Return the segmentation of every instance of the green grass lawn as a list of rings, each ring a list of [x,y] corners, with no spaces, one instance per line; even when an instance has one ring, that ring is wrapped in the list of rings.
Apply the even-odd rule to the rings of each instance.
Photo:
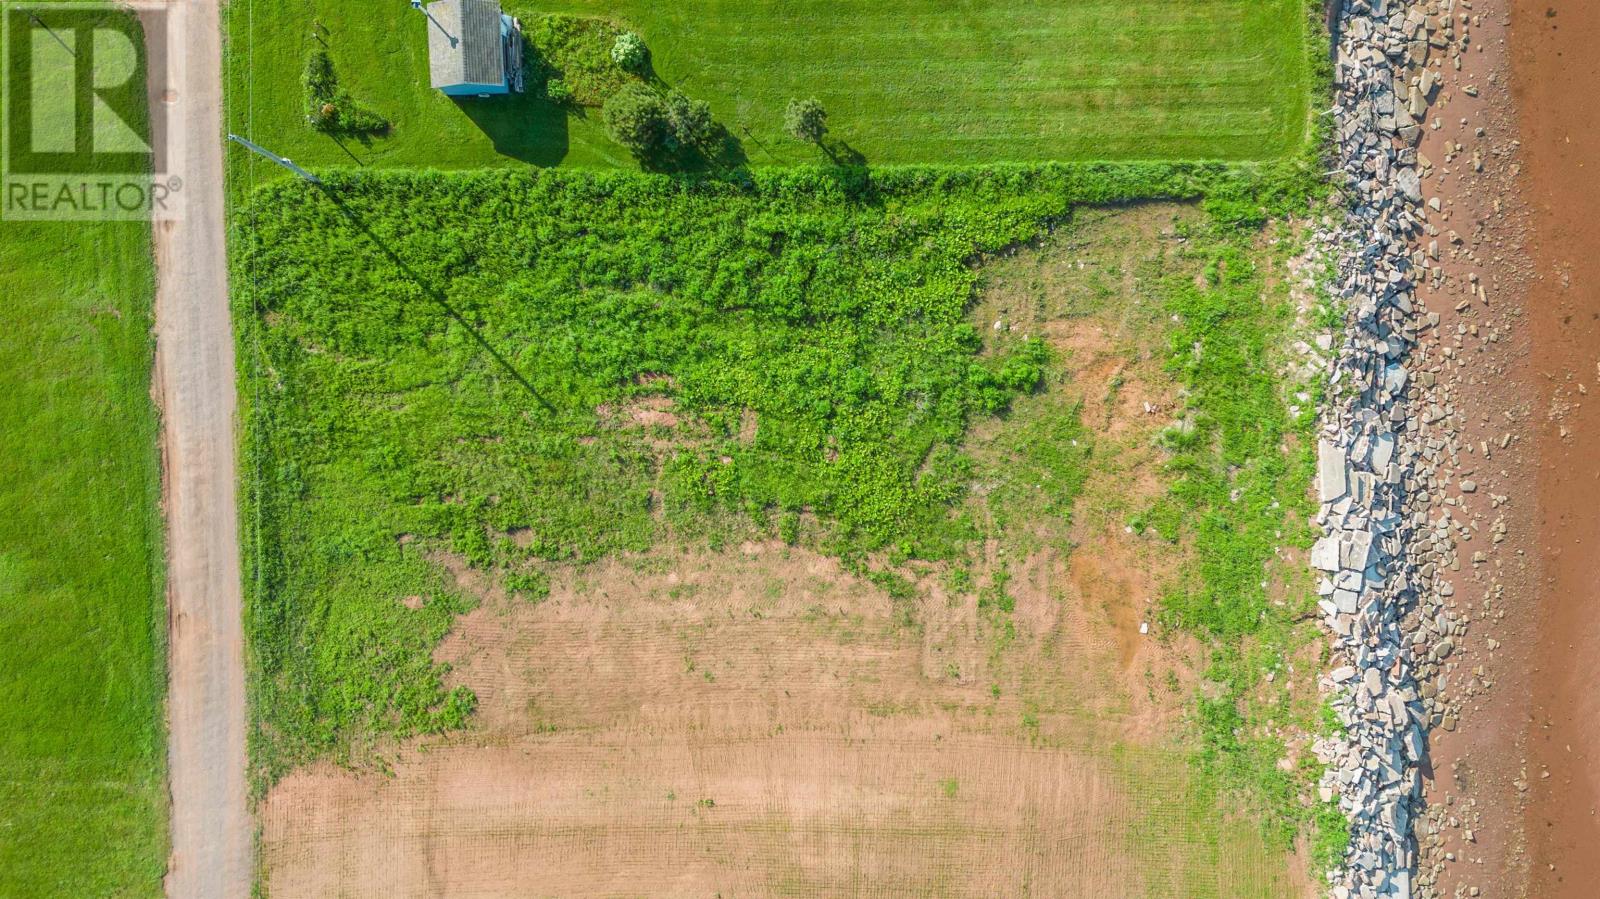
[[[165,617],[157,417],[150,395],[154,273],[149,222],[0,222],[0,484],[0,897],[160,896],[168,849],[165,727],[163,723]]]
[[[0,895],[11,897],[159,895],[166,854],[165,732],[161,722],[164,629],[155,412],[150,399],[152,268],[148,223],[30,223],[0,222],[0,388],[0,640],[0,879]]]
[[[1304,142],[1311,78],[1305,47],[1306,19],[1304,0],[960,0],[683,0],[674,4],[638,0],[510,0],[505,7],[528,23],[547,11],[608,17],[640,31],[651,48],[653,69],[663,82],[709,102],[753,166],[826,161],[820,150],[783,136],[781,114],[789,97],[816,96],[828,110],[837,149],[857,152],[869,164],[1138,159],[1264,159],[1292,154]],[[237,0],[229,6],[230,126],[305,164],[470,167],[522,161],[540,165],[633,166],[629,156],[606,137],[597,110],[573,114],[537,96],[453,101],[427,86],[426,21],[402,2],[356,5],[343,0]],[[394,122],[393,136],[363,142],[320,135],[305,123],[300,77],[309,51],[326,44],[349,92]]]

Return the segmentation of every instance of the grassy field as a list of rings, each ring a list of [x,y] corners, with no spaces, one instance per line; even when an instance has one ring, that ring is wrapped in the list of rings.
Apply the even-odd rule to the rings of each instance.
[[[160,896],[166,853],[165,733],[161,721],[164,632],[156,417],[150,400],[152,269],[149,225],[144,223],[0,223],[0,331],[0,510],[0,720],[0,896]]]
[[[790,97],[816,96],[829,112],[835,150],[871,164],[1134,159],[1264,159],[1293,154],[1305,141],[1311,77],[1305,51],[1304,0],[1198,0],[1191,2],[1080,0],[966,0],[956,3],[910,0],[700,0],[666,4],[627,0],[510,0],[505,8],[530,23],[549,12],[607,17],[642,33],[651,49],[654,73],[663,82],[707,102],[753,166],[827,161],[822,152],[783,135],[781,114]],[[630,157],[606,137],[596,109],[569,111],[538,96],[454,102],[427,86],[426,21],[403,3],[357,6],[341,0],[239,0],[229,5],[230,126],[305,164],[471,167],[514,163],[633,167]],[[391,136],[362,140],[324,136],[307,125],[300,81],[307,55],[316,47],[328,48],[345,89],[394,123]]]
[[[0,672],[0,897],[160,896],[167,855],[166,741],[163,720],[165,619],[157,416],[150,395],[154,275],[149,222],[0,222],[0,432]],[[70,59],[54,60],[69,73]]]

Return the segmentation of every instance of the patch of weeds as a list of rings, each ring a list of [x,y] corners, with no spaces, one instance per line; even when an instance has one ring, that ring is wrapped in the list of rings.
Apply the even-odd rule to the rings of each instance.
[[[536,61],[548,95],[551,84],[560,84],[559,92],[575,105],[597,108],[625,85],[637,80],[637,76],[615,60],[611,52],[626,30],[615,22],[600,18],[551,13],[538,16],[525,26],[524,35],[532,52],[531,60]]]
[[[954,597],[970,594],[975,587],[975,583],[971,568],[962,564],[954,564],[944,572],[943,580],[946,590]]]
[[[1171,318],[1166,369],[1185,387],[1180,421],[1160,435],[1171,487],[1132,522],[1137,530],[1152,530],[1164,540],[1185,543],[1190,561],[1160,603],[1163,624],[1199,635],[1211,648],[1205,678],[1214,688],[1198,699],[1199,767],[1223,788],[1244,795],[1281,846],[1305,827],[1324,840],[1322,822],[1305,801],[1316,775],[1282,768],[1287,735],[1313,725],[1314,710],[1302,708],[1283,686],[1267,681],[1266,673],[1284,670],[1284,660],[1317,634],[1295,620],[1312,600],[1302,572],[1281,570],[1280,551],[1309,546],[1310,416],[1292,414],[1277,355],[1291,340],[1294,310],[1287,296],[1267,293],[1258,235],[1228,216],[1190,229],[1185,254],[1203,271],[1200,279],[1173,275],[1162,287],[1163,308]],[[1283,596],[1268,592],[1274,575],[1291,580]]]
[[[1015,609],[1015,598],[1010,594],[1008,587],[1012,576],[1007,566],[1003,563],[993,573],[990,583],[979,593],[978,608],[1004,614],[1010,614]]]
[[[777,537],[787,545],[796,545],[800,539],[800,515],[796,512],[789,509],[780,514],[777,526]]]
[[[917,588],[911,580],[898,572],[890,570],[875,570],[868,575],[869,580],[885,592],[896,603],[908,602],[915,599],[917,595]]]
[[[504,585],[507,591],[521,599],[534,603],[540,602],[549,597],[551,585],[548,573],[535,570],[526,572],[515,572],[507,574],[504,579]]]
[[[1023,712],[1020,719],[1020,725],[1029,740],[1035,742],[1039,739],[1040,729],[1040,720],[1037,711],[1032,708]]]

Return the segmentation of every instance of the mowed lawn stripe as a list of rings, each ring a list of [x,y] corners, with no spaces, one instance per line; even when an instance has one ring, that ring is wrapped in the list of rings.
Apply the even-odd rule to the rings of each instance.
[[[167,856],[166,742],[162,711],[165,684],[165,618],[157,417],[150,391],[154,273],[150,222],[22,222],[0,221],[0,482],[0,898],[161,896]],[[134,130],[146,133],[141,111]]]
[[[690,0],[669,4],[634,0],[503,0],[506,10],[527,22],[550,12],[607,17],[639,31],[650,46],[653,70],[666,82],[710,103],[715,116],[739,138],[752,165],[783,165],[826,161],[822,153],[783,134],[783,109],[793,97],[817,96],[828,110],[834,136],[873,164],[1194,159],[1270,159],[1292,154],[1305,140],[1309,89],[1304,0],[1123,0],[979,0],[954,4],[935,0]],[[537,98],[453,101],[428,87],[425,20],[403,4],[358,7],[340,0],[235,0],[229,8],[232,125],[302,163],[319,166],[360,164],[454,168],[523,163],[633,168],[633,161],[606,136],[597,109],[574,115]],[[394,122],[393,135],[364,143],[318,135],[305,123],[300,79],[307,53],[326,42],[344,87]],[[326,27],[312,38],[313,20]]]
[[[0,332],[6,334],[0,359],[0,591],[0,798],[0,897],[159,895],[166,854],[165,738],[160,715],[164,684],[159,502],[155,415],[150,398],[152,264],[148,223],[0,223]]]
[[[781,148],[780,156],[804,158],[804,151],[781,142],[781,108],[790,96],[815,95],[825,103],[838,134],[873,162],[938,161],[949,157],[950,132],[984,134],[984,157],[1013,160],[1183,157],[1256,158],[1280,155],[1296,147],[1304,129],[1304,56],[1298,3],[1061,3],[1048,6],[1014,2],[973,3],[942,11],[925,2],[722,3],[706,0],[663,14],[636,0],[558,0],[554,7],[571,12],[618,15],[639,25],[653,49],[656,68],[666,80],[710,100],[719,114]],[[1210,134],[1214,145],[1196,154],[1183,132]]]

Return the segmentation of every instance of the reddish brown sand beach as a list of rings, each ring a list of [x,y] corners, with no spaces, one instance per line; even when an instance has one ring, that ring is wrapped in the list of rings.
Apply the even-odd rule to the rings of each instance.
[[[1441,334],[1475,326],[1504,330],[1499,344],[1478,344],[1476,360],[1454,387],[1457,402],[1469,410],[1466,444],[1493,447],[1493,457],[1473,459],[1470,474],[1507,499],[1495,512],[1510,525],[1489,577],[1464,572],[1452,578],[1459,594],[1475,600],[1496,583],[1505,589],[1494,612],[1483,610],[1443,692],[1460,701],[1460,718],[1435,732],[1427,801],[1441,827],[1436,847],[1423,829],[1424,866],[1441,865],[1437,896],[1590,897],[1600,895],[1600,757],[1600,689],[1593,664],[1600,655],[1600,408],[1589,402],[1590,391],[1600,392],[1600,133],[1600,4],[1585,0],[1457,0],[1457,13],[1470,18],[1474,50],[1464,53],[1460,72],[1447,72],[1447,90],[1422,150],[1440,169],[1434,190],[1444,203],[1440,226],[1464,238],[1441,262],[1446,285],[1425,299],[1443,318]],[[1475,274],[1488,290],[1474,299],[1469,280]]]
[[[1539,542],[1542,558],[1538,644],[1534,650],[1526,736],[1529,801],[1524,818],[1529,860],[1525,895],[1537,897],[1592,897],[1600,894],[1600,746],[1600,682],[1595,665],[1600,654],[1600,403],[1588,400],[1592,390],[1600,401],[1600,124],[1600,5],[1590,0],[1532,0],[1515,5],[1512,34],[1513,91],[1519,116],[1525,172],[1522,187],[1531,214],[1528,246],[1535,273],[1527,288],[1526,309],[1533,339],[1532,363],[1539,402],[1534,420],[1538,450]]]

